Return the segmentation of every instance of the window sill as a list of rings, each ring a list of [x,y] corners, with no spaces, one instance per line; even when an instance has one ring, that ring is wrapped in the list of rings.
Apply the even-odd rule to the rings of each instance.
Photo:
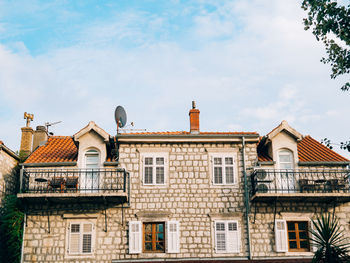
[[[309,252],[297,251],[293,252],[289,251],[284,253],[286,254],[284,255],[289,256],[308,256],[312,257],[314,254],[313,252],[307,251]]]

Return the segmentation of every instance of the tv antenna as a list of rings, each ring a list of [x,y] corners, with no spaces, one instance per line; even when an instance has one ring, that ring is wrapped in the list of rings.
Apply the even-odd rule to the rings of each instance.
[[[50,134],[48,130],[50,126],[52,126],[62,122],[63,121],[59,121],[55,122],[51,122],[53,123],[45,122],[44,126],[45,125],[47,133]],[[52,134],[53,136],[53,133]]]

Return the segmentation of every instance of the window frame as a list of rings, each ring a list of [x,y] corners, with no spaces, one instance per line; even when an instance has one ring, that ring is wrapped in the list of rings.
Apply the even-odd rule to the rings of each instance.
[[[301,220],[286,220],[286,227],[287,237],[288,251],[291,252],[311,252],[310,238],[309,227],[310,222],[309,221]],[[303,230],[299,231],[299,223],[305,223],[306,225],[306,230]],[[301,248],[300,245],[301,241],[307,241],[307,248]],[[300,232],[306,232],[307,238],[305,239],[300,239]],[[291,232],[295,232],[296,239],[290,239],[289,237],[289,233]],[[295,230],[289,230],[288,225],[288,223],[293,223],[294,225]],[[292,241],[296,242],[297,246],[297,248],[290,248],[290,242],[294,242]]]
[[[169,168],[168,161],[168,153],[160,152],[156,152],[146,153],[146,152],[141,154],[141,163],[142,163],[141,167],[142,181],[142,185],[147,186],[163,186],[167,185],[168,177],[168,166]],[[146,167],[152,167],[152,183],[146,183],[146,175],[145,171]],[[157,183],[157,168],[159,167],[163,167],[164,171],[163,177],[163,183]],[[156,159],[158,158],[163,158],[164,160],[164,164],[162,165],[157,165],[156,163]],[[152,158],[152,165],[150,165],[146,164],[146,158]]]
[[[69,257],[82,257],[80,256],[87,257],[91,256],[94,254],[95,242],[95,223],[91,222],[92,221],[80,220],[71,220],[67,222],[68,225],[66,235],[66,255]],[[79,233],[75,233],[75,234],[79,234],[79,251],[77,252],[71,252],[71,243],[72,225],[79,225]],[[90,252],[83,252],[84,242],[84,234],[90,234],[91,237]],[[91,231],[83,231],[84,227],[84,225],[91,225]]]
[[[294,157],[294,152],[288,149],[284,148],[279,150],[278,151],[278,169],[283,170],[293,170],[295,166]],[[281,155],[287,155],[287,152],[291,159],[291,161],[289,162],[282,162],[281,159]],[[289,163],[291,164],[291,168],[283,168],[282,169],[281,164],[289,164]]]
[[[212,183],[215,186],[225,186],[229,185],[231,186],[238,185],[238,173],[237,158],[236,153],[232,152],[221,152],[219,153],[210,153],[210,159],[211,167],[210,167]],[[222,183],[216,183],[215,180],[215,168],[217,167],[221,167],[222,169]],[[226,167],[232,167],[233,175],[233,182],[231,183],[227,183],[227,178]],[[220,166],[215,164],[215,158],[221,158],[222,162]],[[226,158],[232,158],[233,163],[232,164],[226,164],[225,161]]]
[[[145,253],[165,253],[166,251],[167,240],[166,231],[165,226],[166,228],[166,222],[142,222],[142,252]],[[145,240],[146,233],[145,230],[145,226],[147,225],[151,225],[152,232],[151,233],[151,238],[152,250],[146,250],[146,242],[149,243],[149,242]],[[164,250],[156,250],[156,243],[162,243],[156,240],[156,234],[158,233],[162,233],[163,235]],[[163,231],[161,232],[156,232],[157,225],[162,225],[163,227]]]

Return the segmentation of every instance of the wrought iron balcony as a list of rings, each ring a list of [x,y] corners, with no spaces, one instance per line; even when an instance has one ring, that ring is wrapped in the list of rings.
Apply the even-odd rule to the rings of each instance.
[[[350,196],[350,187],[349,180],[350,170],[345,169],[311,170],[304,169],[292,170],[260,169],[255,169],[251,175],[251,189],[252,199],[257,199],[257,198],[269,200],[270,197],[287,198],[312,199],[312,197],[333,197],[343,199],[348,199]]]
[[[99,169],[76,169],[68,168],[56,169],[30,168],[21,170],[20,185],[20,194],[18,194],[18,198],[35,198],[40,201],[40,200],[50,198],[51,201],[63,200],[64,201],[71,201],[75,198],[79,198],[79,202],[84,201],[91,201],[95,198],[101,198],[104,200],[108,200],[121,201],[121,197],[126,200],[130,188],[129,173],[122,169],[115,168]]]

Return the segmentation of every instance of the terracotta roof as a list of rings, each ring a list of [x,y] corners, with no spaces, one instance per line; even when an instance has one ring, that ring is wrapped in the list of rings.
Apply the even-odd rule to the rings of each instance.
[[[71,136],[53,136],[48,138],[48,141],[43,145],[38,148],[28,157],[24,163],[41,163],[62,162],[72,162],[77,161],[78,150]]]
[[[0,145],[3,145],[4,144],[0,139]]]
[[[121,135],[191,135],[191,132],[183,131],[167,131],[163,132],[145,132],[127,133],[121,133]],[[236,135],[240,134],[253,135],[258,135],[258,133],[256,132],[200,132],[199,135]]]
[[[302,162],[349,162],[349,160],[343,157],[332,150],[328,148],[314,139],[310,136],[305,136],[298,144],[298,151],[299,161]]]

